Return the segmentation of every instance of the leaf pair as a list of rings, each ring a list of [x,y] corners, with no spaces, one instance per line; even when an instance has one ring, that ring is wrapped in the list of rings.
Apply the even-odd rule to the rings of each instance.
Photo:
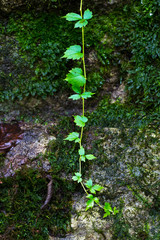
[[[88,155],[81,155],[81,161],[85,162],[86,158],[88,160],[92,160],[96,158],[95,156],[91,154],[86,154]]]
[[[85,184],[88,189],[89,189],[91,193],[96,194],[96,191],[100,191],[104,188],[102,186],[95,184],[97,185],[93,185],[92,180],[93,179],[89,179]],[[98,198],[93,196],[92,194],[88,194],[87,197],[88,199],[89,197],[89,199],[86,204],[87,204],[86,211],[90,208],[93,208],[95,202],[96,203],[98,204],[99,203],[99,199]]]
[[[89,98],[93,95],[95,94],[91,92],[85,92],[81,94],[75,94],[70,96],[69,99],[77,100],[81,98],[85,99]]]
[[[95,184],[97,185],[93,185],[92,180],[93,179],[89,179],[86,183],[87,184],[85,184],[88,189],[89,187],[90,192],[94,194],[96,194],[96,191],[100,191],[104,188],[102,186]]]
[[[77,21],[75,25],[75,28],[80,28],[85,27],[88,23],[87,19],[88,20],[92,18],[92,12],[88,9],[84,12],[83,19],[81,15],[74,13],[69,13],[63,18],[66,18],[67,21]]]
[[[85,159],[92,160],[96,158],[94,155],[90,154],[85,155],[85,150],[82,145],[79,150],[79,154],[81,157],[81,161],[85,162]]]
[[[82,178],[80,177],[82,177],[81,173],[78,172],[74,174],[76,175],[72,177],[73,180],[78,182],[78,183],[82,182]]]

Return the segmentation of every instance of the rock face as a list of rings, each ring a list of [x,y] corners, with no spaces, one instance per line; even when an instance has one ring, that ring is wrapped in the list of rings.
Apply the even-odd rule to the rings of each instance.
[[[39,168],[42,169],[47,172],[50,168],[50,166],[49,162],[42,162],[41,166],[38,165],[38,160],[36,159],[40,155],[45,153],[47,146],[49,142],[50,141],[55,139],[55,137],[51,136],[47,133],[45,128],[40,125],[39,126],[37,125],[33,126],[32,124],[22,124],[24,125],[20,128],[24,131],[23,136],[23,138],[16,146],[11,148],[9,152],[7,153],[4,165],[0,170],[0,177],[6,177],[13,176],[17,170],[21,169],[21,167],[25,165],[29,167]]]
[[[55,4],[57,1],[49,1],[51,0],[46,1],[38,0],[40,1],[36,0],[29,0],[31,1],[23,0],[0,0],[0,10],[6,13],[10,13],[11,12],[15,9],[23,6],[27,6],[28,5],[29,7],[34,4],[37,3],[38,5],[42,3],[43,4],[48,2],[48,4],[53,3]],[[123,0],[113,0],[103,1],[105,0],[100,1],[96,1],[94,0],[93,3],[93,5],[97,6],[97,2],[98,4],[102,4],[109,5],[116,4],[122,1]],[[65,1],[62,1],[62,3],[63,5]],[[72,2],[75,4],[75,1]],[[59,2],[61,2],[60,0]]]
[[[56,1],[48,0],[0,0],[0,10],[5,13],[8,14],[17,9],[21,7],[23,7],[27,9],[31,9],[29,8],[34,7],[38,9],[43,9],[43,5],[44,7],[46,3],[46,6],[50,6],[51,2],[52,4],[56,4],[57,1],[55,0]]]
[[[24,6],[23,5],[27,2],[24,0],[0,0],[0,9],[5,12],[8,13],[9,13],[14,9],[18,7]]]
[[[50,238],[50,239],[73,240],[103,240],[101,239],[111,240],[115,239],[120,240],[132,239],[133,240],[151,239],[158,240],[160,237],[160,228],[159,223],[160,217],[158,210],[160,203],[160,194],[159,190],[160,182],[160,173],[158,165],[160,157],[158,149],[159,149],[156,136],[145,133],[143,137],[142,137],[140,132],[133,136],[128,128],[123,132],[116,128],[104,129],[99,135],[99,139],[97,142],[96,149],[98,149],[99,155],[97,162],[95,162],[90,170],[91,176],[93,183],[100,184],[105,187],[99,195],[101,203],[107,202],[111,203],[112,207],[116,206],[120,210],[117,215],[103,219],[103,212],[98,207],[94,207],[91,211],[85,211],[86,205],[86,195],[75,193],[73,197],[73,206],[71,220],[71,228],[73,229],[73,233],[68,235],[64,238]],[[86,174],[88,180],[89,173]]]

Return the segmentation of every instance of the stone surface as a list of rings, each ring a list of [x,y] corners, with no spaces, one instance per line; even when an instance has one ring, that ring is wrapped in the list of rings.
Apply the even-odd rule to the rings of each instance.
[[[108,217],[103,220],[103,212],[98,207],[94,207],[91,211],[85,211],[86,205],[86,198],[85,194],[75,193],[73,196],[73,206],[71,220],[71,227],[74,232],[69,234],[64,238],[58,238],[50,237],[50,239],[73,240],[100,240],[104,239],[109,240],[116,239],[120,240],[125,239],[141,240],[142,239],[151,239],[158,240],[160,235],[160,227],[159,225],[160,217],[157,206],[160,204],[158,198],[160,194],[159,190],[160,182],[159,161],[160,157],[159,150],[158,135],[153,133],[152,137],[149,132],[143,135],[141,131],[134,135],[126,128],[124,132],[116,128],[105,128],[99,135],[99,142],[96,146],[97,154],[99,153],[98,160],[91,167],[90,172],[86,173],[86,180],[90,174],[94,184],[100,184],[104,187],[103,191],[99,195],[101,203],[107,202],[111,203],[112,207],[116,206],[119,210],[119,214],[114,217]]]
[[[115,101],[119,99],[123,104],[125,102],[126,96],[125,87],[123,83],[121,85],[115,88],[111,94],[111,103],[117,102]]]
[[[34,0],[29,0],[31,1],[23,0],[0,0],[0,10],[6,13],[10,13],[11,12],[17,8],[24,6],[28,6],[28,7],[35,3],[46,3],[47,1],[43,1],[39,0],[40,1]],[[99,2],[99,4],[107,5],[111,5],[116,4],[122,1],[123,0],[113,0],[103,1],[105,0],[100,1],[94,0],[93,3],[94,6],[95,4],[95,7],[98,2]],[[50,2],[56,3],[56,1],[54,2],[55,1],[50,1],[48,0],[48,1],[48,5]],[[63,5],[64,3],[66,1],[63,1]]]
[[[46,130],[46,127],[39,124],[34,124],[36,125],[24,123],[21,128],[24,131],[23,138],[16,146],[11,148],[11,149],[7,154],[5,160],[4,165],[0,170],[0,174],[1,178],[2,176],[6,177],[13,176],[17,170],[21,169],[21,167],[25,165],[28,167],[38,168],[43,169],[46,173],[51,167],[48,161],[43,161],[40,165],[38,164],[40,160],[40,155],[44,154],[47,148],[49,141],[54,140],[55,140],[55,137],[48,134]]]
[[[18,7],[19,7],[23,6],[26,1],[24,0],[0,0],[0,9],[5,12],[8,13],[9,13],[14,9]]]

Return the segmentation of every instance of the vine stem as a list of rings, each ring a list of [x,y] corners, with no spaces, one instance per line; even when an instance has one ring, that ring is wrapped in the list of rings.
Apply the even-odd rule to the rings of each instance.
[[[82,187],[87,195],[89,195],[83,183],[81,182]]]
[[[82,60],[83,64],[83,68],[85,80],[87,80],[86,72],[85,57],[85,44],[84,31],[84,27],[82,27],[82,50],[83,56]],[[83,0],[81,0],[80,7],[80,12],[82,19],[83,17]],[[84,98],[82,98],[82,116],[84,116],[85,111]],[[80,148],[81,148],[82,144],[83,133],[84,127],[81,128],[80,144]],[[81,173],[81,167],[82,169],[81,165],[82,165],[81,161],[81,157],[80,155],[79,162],[79,173]],[[87,195],[88,195],[88,193],[83,183],[81,182],[82,187]],[[83,89],[83,93],[85,92],[86,84],[86,82]],[[103,206],[101,206],[98,202],[97,205],[101,208],[103,208]]]
[[[84,27],[82,27],[82,50],[83,56],[82,60],[83,64],[83,68],[85,80],[86,80],[86,73],[85,58],[85,51],[84,40],[85,42],[84,33]],[[80,14],[83,19],[83,0],[81,0],[80,7]],[[82,98],[82,116],[84,116],[85,110],[84,98]],[[82,145],[83,132],[84,128],[82,126],[81,130],[80,141],[80,149]],[[81,165],[82,165],[81,161],[81,157],[80,155],[79,162],[79,171],[81,174],[81,169],[82,169]],[[86,82],[83,89],[83,92],[85,92]]]
[[[85,57],[85,42],[84,27],[82,27],[82,50],[83,56],[82,60],[83,64],[83,69],[85,80],[87,80],[86,72]],[[82,145],[82,141],[84,128],[83,126],[81,129],[80,141],[79,146],[80,144],[80,149]],[[80,5],[80,14],[83,19],[83,0],[81,0]],[[85,110],[84,98],[82,98],[82,116],[84,116]],[[81,174],[82,165],[81,161],[81,157],[80,155],[79,162],[79,173]],[[89,194],[82,181],[81,184],[81,185],[87,195],[89,195]],[[101,208],[103,209],[103,207],[99,202],[95,203]],[[83,92],[84,94],[86,87],[86,83],[84,85]]]

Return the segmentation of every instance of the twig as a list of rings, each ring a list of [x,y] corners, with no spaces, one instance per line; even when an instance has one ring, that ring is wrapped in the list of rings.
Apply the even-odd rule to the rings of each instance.
[[[48,178],[50,181],[47,186],[48,190],[47,189],[47,194],[46,199],[44,203],[41,207],[42,210],[50,201],[52,196],[53,190],[52,192],[52,188],[53,180],[51,176],[49,175],[47,175],[46,178]]]

